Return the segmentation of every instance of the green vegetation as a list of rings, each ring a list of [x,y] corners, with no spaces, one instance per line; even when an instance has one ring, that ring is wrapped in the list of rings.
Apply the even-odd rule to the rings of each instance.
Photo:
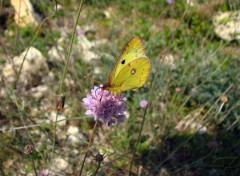
[[[146,54],[151,61],[151,70],[146,84],[141,88],[123,93],[127,100],[127,112],[129,116],[121,125],[108,126],[99,122],[93,137],[93,142],[83,170],[83,175],[94,174],[98,164],[91,155],[95,155],[99,152],[106,154],[98,175],[208,175],[212,176],[223,175],[240,175],[240,141],[239,137],[240,129],[240,46],[239,40],[224,41],[214,33],[213,16],[222,11],[234,11],[239,10],[240,4],[236,1],[217,0],[213,2],[209,0],[196,1],[195,6],[188,6],[184,0],[176,0],[170,5],[165,0],[131,1],[89,0],[84,3],[78,24],[84,33],[75,36],[72,53],[70,57],[66,78],[63,84],[62,91],[58,92],[69,49],[71,37],[75,22],[80,0],[72,1],[64,1],[56,1],[62,8],[55,13],[55,1],[33,3],[35,10],[42,19],[52,16],[39,28],[32,26],[20,28],[14,23],[13,16],[9,17],[8,32],[13,31],[12,35],[2,32],[1,43],[5,45],[0,50],[1,73],[5,64],[10,62],[8,58],[20,55],[31,43],[38,29],[38,35],[33,44],[44,56],[49,69],[47,74],[40,78],[34,75],[33,80],[34,84],[26,84],[20,81],[17,87],[13,87],[13,82],[8,82],[3,76],[0,82],[0,122],[1,126],[0,163],[0,173],[7,175],[20,175],[20,173],[34,173],[34,167],[29,156],[22,153],[24,148],[28,143],[34,146],[32,157],[39,175],[47,169],[54,170],[56,175],[75,175],[79,173],[88,142],[93,130],[94,122],[93,118],[85,115],[85,109],[82,104],[82,100],[96,83],[84,78],[85,75],[102,83],[106,83],[111,70],[126,42],[134,35],[140,36],[144,42]],[[55,111],[55,102],[60,93],[64,94],[66,98],[64,111],[58,114],[65,116],[66,125],[60,126],[58,122],[55,132],[54,125],[55,116],[50,114]],[[86,45],[80,48],[81,35],[93,43],[107,39],[102,44],[96,45],[88,50],[98,55],[97,59],[87,62],[91,55],[83,56]],[[56,157],[64,158],[68,163],[67,169],[57,171],[55,167],[50,167]],[[69,126],[77,126],[82,137],[75,143],[68,139],[71,135],[68,131]],[[34,96],[33,88],[41,85],[47,86],[47,91],[38,96]],[[49,53],[50,49],[57,46],[62,48],[57,50],[60,56],[55,59]],[[147,109],[140,107],[139,102],[145,99],[149,102]],[[128,170],[132,162],[131,172]],[[49,123],[50,116],[54,116]]]

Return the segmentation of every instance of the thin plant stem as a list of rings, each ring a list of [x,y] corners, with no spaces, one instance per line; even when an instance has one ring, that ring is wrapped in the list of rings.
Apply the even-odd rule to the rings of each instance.
[[[16,127],[12,127],[8,128],[4,127],[0,128],[0,132],[4,133],[18,130],[29,129],[27,128],[42,127],[40,126],[46,127],[50,125],[55,124],[55,120],[54,122],[49,122],[47,121],[45,122],[40,123],[29,125]],[[57,120],[57,123],[64,121],[75,120],[79,120],[88,118],[90,117],[84,116],[82,117],[76,117],[64,119]]]
[[[99,168],[100,170],[101,162],[100,163],[99,161],[98,166],[94,174],[92,175],[95,176],[96,176],[96,173],[97,175]]]
[[[59,93],[61,93],[63,84],[64,83],[64,79],[65,79],[68,67],[70,60],[70,58],[73,46],[73,42],[76,35],[76,30],[80,15],[82,9],[83,1],[85,0],[81,0],[78,10],[77,14],[77,18],[75,22],[74,27],[71,38],[70,45],[67,57],[67,60],[65,65],[63,74],[62,75],[61,82],[59,88]]]
[[[37,38],[38,34],[39,34],[40,30],[43,25],[47,20],[55,15],[55,12],[54,14],[50,16],[45,18],[41,23],[38,28],[38,30],[37,30],[35,35],[31,41],[27,49],[22,62],[20,66],[19,71],[18,71],[16,79],[14,83],[13,87],[16,88],[18,82],[23,66],[26,59],[26,57],[30,48],[33,44]]]
[[[50,158],[48,162],[48,163],[50,163],[52,159],[54,154],[55,147],[56,137],[56,132],[58,117],[59,113],[57,112],[55,119],[54,126],[53,139],[52,146],[52,150]],[[49,168],[48,171],[47,175],[49,175],[50,171],[51,172],[50,168]],[[48,168],[49,167],[51,166],[49,165],[51,164],[48,164]]]
[[[81,0],[78,10],[77,14],[77,18],[75,22],[74,27],[71,38],[70,45],[68,53],[66,62],[63,73],[62,75],[58,93],[61,94],[63,85],[64,83],[64,79],[65,79],[68,68],[69,63],[72,50],[73,46],[73,42],[76,34],[76,30],[80,15],[82,9],[83,1],[84,0]],[[56,115],[54,129],[53,141],[53,145],[52,150],[50,162],[52,160],[54,151],[55,149],[56,132],[57,125],[58,113]]]
[[[148,104],[147,107],[145,109],[142,122],[141,125],[141,126],[138,137],[137,145],[136,146],[132,157],[130,166],[129,171],[129,175],[131,175],[131,172],[133,163],[136,153],[140,140],[143,128],[144,122],[145,122],[145,118],[148,107]]]
[[[5,176],[5,174],[2,167],[2,163],[1,162],[0,168],[0,172],[2,176]]]
[[[89,151],[89,149],[91,145],[93,139],[94,133],[96,129],[98,121],[96,121],[94,126],[93,129],[93,130],[88,143],[87,150],[84,157],[81,167],[80,171],[79,172],[78,176],[81,176],[82,174],[83,169],[87,155]]]
[[[41,28],[46,21],[50,18],[54,16],[56,11],[52,14],[52,15],[47,17],[42,21],[38,27],[38,30],[37,30],[35,35],[31,41],[24,56],[23,60],[20,66],[20,68],[17,74],[17,77],[14,83],[14,86],[13,87],[15,88],[18,82],[23,66],[24,63],[28,52],[30,48],[33,44],[35,41],[36,40]],[[19,28],[17,28],[17,35],[16,44],[17,42],[19,37],[18,34],[19,36]],[[20,14],[19,16],[18,20],[19,22]],[[18,46],[17,44],[15,45]]]
[[[160,166],[170,159],[181,147],[193,138],[194,138],[199,130],[203,128],[202,127],[206,125],[211,119],[206,119],[204,123],[198,128],[195,134],[189,137],[183,142],[176,147],[169,155],[156,166],[156,168],[160,168]],[[205,114],[202,119],[205,119],[214,108],[214,104],[215,106],[220,100],[222,95],[226,95],[228,91],[232,88],[233,84],[231,84],[219,97],[211,107]]]
[[[50,161],[52,160],[54,152],[55,147],[56,135],[56,130],[57,126],[58,118],[59,113],[57,112],[55,119],[54,127],[53,140],[52,149]]]
[[[37,173],[34,161],[31,153],[30,156],[31,160],[34,170],[36,176],[37,176]]]

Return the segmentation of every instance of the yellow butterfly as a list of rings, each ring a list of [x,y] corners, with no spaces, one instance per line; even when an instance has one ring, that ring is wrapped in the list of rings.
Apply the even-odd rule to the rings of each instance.
[[[107,83],[103,85],[103,89],[109,90],[117,93],[131,89],[138,88],[142,86],[146,82],[150,69],[150,61],[148,57],[145,54],[143,43],[141,39],[137,36],[133,36],[128,42],[125,46],[113,69],[112,70]]]

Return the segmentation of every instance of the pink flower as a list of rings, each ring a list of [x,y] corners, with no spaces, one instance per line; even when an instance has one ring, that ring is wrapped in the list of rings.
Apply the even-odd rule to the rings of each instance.
[[[124,18],[124,22],[127,23],[129,23],[130,22],[129,18]]]
[[[106,124],[110,126],[113,124],[117,123],[119,124],[124,122],[125,118],[125,117],[124,113],[126,109],[126,103],[125,105],[126,98],[124,97],[120,94],[116,94],[106,90],[102,90],[101,86],[94,86],[94,87],[91,91],[87,96],[87,97],[83,99],[83,103],[85,106],[87,110],[85,114],[90,116],[94,116],[94,120],[96,121],[100,119]]]
[[[148,101],[146,100],[141,100],[140,103],[139,103],[141,108],[145,108],[148,104]]]
[[[78,25],[76,31],[77,36],[80,36],[84,34],[84,30],[82,30]]]
[[[175,90],[177,92],[181,92],[183,90],[179,87],[176,87]]]
[[[169,4],[171,4],[175,1],[173,0],[167,0],[168,5]]]

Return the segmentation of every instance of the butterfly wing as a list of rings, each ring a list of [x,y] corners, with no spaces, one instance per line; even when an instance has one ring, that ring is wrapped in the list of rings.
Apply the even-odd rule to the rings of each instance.
[[[108,90],[109,90],[116,93],[140,87],[146,82],[149,73],[150,67],[150,61],[147,56],[144,56],[136,58],[134,60],[130,62],[122,68],[116,76],[112,79],[109,88],[108,86]]]
[[[125,46],[117,62],[112,70],[109,79],[110,84],[112,81],[112,79],[114,79],[118,76],[120,71],[124,69],[123,68],[135,59],[146,55],[145,54],[143,43],[141,39],[137,36],[133,36],[128,42]]]

